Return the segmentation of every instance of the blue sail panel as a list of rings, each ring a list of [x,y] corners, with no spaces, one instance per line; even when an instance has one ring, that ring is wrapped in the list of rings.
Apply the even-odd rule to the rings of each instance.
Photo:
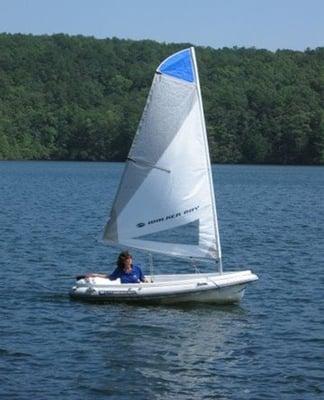
[[[185,81],[191,82],[195,82],[195,77],[192,57],[190,49],[186,49],[181,51],[174,54],[161,63],[161,64],[156,71]]]

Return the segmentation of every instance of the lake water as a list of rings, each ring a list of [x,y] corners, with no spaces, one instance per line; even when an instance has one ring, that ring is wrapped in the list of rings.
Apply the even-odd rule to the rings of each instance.
[[[0,399],[6,399],[183,399],[324,399],[324,167],[236,166],[213,166],[225,270],[251,268],[261,280],[249,286],[241,305],[221,307],[214,306],[160,307],[116,305],[97,305],[71,301],[67,293],[73,282],[72,276],[89,271],[111,271],[118,251],[101,244],[98,240],[119,181],[123,164],[108,163],[0,162],[0,302]],[[176,267],[179,272],[191,271],[191,267],[182,262],[155,257],[156,272],[168,272]],[[145,255],[135,252],[136,260],[148,271]]]

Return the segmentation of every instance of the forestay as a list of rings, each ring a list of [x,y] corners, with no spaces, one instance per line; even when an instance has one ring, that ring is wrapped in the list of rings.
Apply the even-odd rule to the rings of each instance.
[[[105,227],[104,240],[130,247],[177,256],[212,259],[221,259],[221,253],[206,132],[194,49],[190,48],[179,52],[166,59],[156,71],[144,111],[130,151],[109,219]],[[198,225],[196,244],[172,243],[150,239],[154,234],[187,225],[194,222]]]

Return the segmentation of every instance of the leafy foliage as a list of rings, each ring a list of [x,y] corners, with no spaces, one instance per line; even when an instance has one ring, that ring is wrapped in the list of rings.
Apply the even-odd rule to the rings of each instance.
[[[107,160],[124,160],[127,154],[145,103],[155,68],[168,55],[190,44],[162,44],[151,41],[120,40],[115,38],[101,40],[90,37],[64,35],[42,36],[0,34],[0,159]],[[197,52],[212,161],[234,163],[324,164],[324,48],[308,49],[304,52],[281,50],[273,52],[251,48],[215,49],[198,47]]]

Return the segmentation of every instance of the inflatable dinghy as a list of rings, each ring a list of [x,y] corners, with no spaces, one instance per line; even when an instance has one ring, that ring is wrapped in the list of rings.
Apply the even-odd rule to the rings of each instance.
[[[70,296],[75,299],[98,302],[129,302],[168,304],[176,304],[193,302],[222,304],[237,303],[242,299],[247,284],[258,279],[251,271],[243,271],[239,272],[229,272],[221,274],[217,273],[196,274],[154,275],[154,282],[150,282],[152,277],[146,276],[149,282],[145,283],[131,284],[121,284],[120,280],[112,281],[108,279],[100,277],[82,277],[78,279],[70,292]]]

